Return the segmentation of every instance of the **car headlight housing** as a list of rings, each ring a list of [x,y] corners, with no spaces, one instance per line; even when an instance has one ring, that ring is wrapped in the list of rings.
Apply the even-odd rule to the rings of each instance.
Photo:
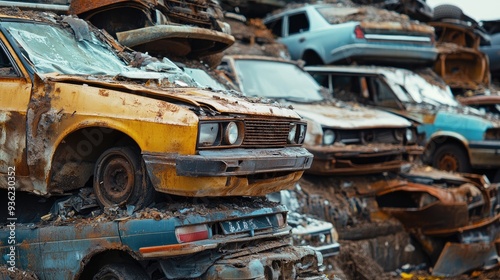
[[[331,145],[335,142],[336,138],[336,135],[334,131],[330,129],[325,129],[323,132],[323,145]]]
[[[207,121],[205,122],[200,122],[199,126],[198,141],[198,147],[200,148],[217,147],[221,146],[225,147],[230,146],[237,146],[241,144],[243,140],[243,136],[244,126],[242,122],[230,121]]]
[[[394,136],[397,142],[402,143],[405,138],[406,130],[404,129],[395,129],[394,132]]]
[[[486,130],[484,138],[486,140],[500,140],[500,128],[490,128]]]
[[[288,136],[288,140],[287,138],[289,144],[302,144],[304,141],[306,133],[307,125],[304,123],[292,123],[291,122]]]
[[[198,145],[204,147],[210,146],[214,146],[216,142],[219,135],[220,126],[219,123],[200,123],[199,130]]]
[[[224,131],[224,142],[225,144],[234,145],[237,141],[239,137],[239,133],[237,124],[234,122],[229,122],[226,126],[225,130]]]

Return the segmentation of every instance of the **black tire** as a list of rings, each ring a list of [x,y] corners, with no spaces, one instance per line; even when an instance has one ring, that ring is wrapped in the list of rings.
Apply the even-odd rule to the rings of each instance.
[[[155,193],[139,151],[131,147],[115,147],[107,150],[100,156],[96,163],[94,171],[94,183],[93,181],[94,192],[101,207],[110,207],[116,205],[120,206],[133,205],[138,209],[144,208],[153,202]]]
[[[132,263],[115,263],[113,264],[109,264],[102,267],[93,278],[95,280],[142,280],[149,279],[149,277],[143,269],[137,265]]]
[[[469,158],[465,150],[460,146],[456,144],[446,144],[437,148],[432,159],[432,164],[435,168],[448,171],[471,173],[471,167],[470,163]]]
[[[439,5],[435,7],[434,8],[433,15],[433,19],[434,21],[438,21],[442,19],[454,19],[463,20],[464,15],[462,10],[458,7],[453,5],[445,4],[441,5]]]

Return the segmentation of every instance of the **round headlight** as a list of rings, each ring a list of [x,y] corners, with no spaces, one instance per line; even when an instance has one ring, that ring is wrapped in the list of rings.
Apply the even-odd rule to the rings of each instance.
[[[230,122],[227,126],[224,135],[224,139],[225,143],[232,145],[235,144],[238,139],[239,133],[237,124],[234,122]]]
[[[403,141],[404,133],[405,132],[401,129],[398,129],[394,130],[394,136],[397,141]]]
[[[333,130],[325,130],[323,133],[323,144],[326,145],[330,145],[334,143],[335,139],[335,134]]]
[[[290,128],[288,136],[288,143],[295,143],[295,138],[297,130],[297,124],[293,123],[291,125],[290,123]]]
[[[410,129],[406,129],[405,138],[406,136],[406,141],[410,143],[414,142],[415,141],[414,136],[414,134],[412,130]]]
[[[210,146],[214,145],[215,142],[219,133],[219,124],[217,123],[201,123],[200,125],[200,129],[199,138],[198,142],[200,146]]]

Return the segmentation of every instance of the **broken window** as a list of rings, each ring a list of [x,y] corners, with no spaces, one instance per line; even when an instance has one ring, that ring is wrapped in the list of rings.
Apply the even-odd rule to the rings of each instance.
[[[372,79],[375,92],[376,103],[383,106],[399,108],[399,105],[396,97],[393,93],[390,87],[381,80],[377,78],[371,78]]]
[[[5,50],[5,47],[2,43],[0,46],[0,77],[18,77],[20,76],[15,69]]]
[[[336,75],[331,77],[331,87],[332,95],[336,98],[345,101],[351,101],[364,103],[363,101],[363,97],[361,88],[360,77],[354,76],[348,76]]]
[[[288,21],[289,19],[288,26],[288,35],[291,35],[303,32],[309,30],[309,22],[307,17],[305,13],[301,13],[289,16]]]

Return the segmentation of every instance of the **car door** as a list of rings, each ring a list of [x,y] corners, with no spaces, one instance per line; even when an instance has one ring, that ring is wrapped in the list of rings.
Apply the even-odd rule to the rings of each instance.
[[[11,185],[18,187],[20,180],[27,179],[29,174],[27,165],[26,148],[26,116],[31,93],[32,86],[31,81],[26,71],[24,71],[20,62],[12,49],[6,42],[6,38],[0,33],[0,138],[0,175],[0,183],[2,187],[6,188]]]
[[[310,25],[308,16],[306,12],[302,11],[297,13],[291,14],[286,16],[284,22],[284,31],[283,36],[280,41],[286,45],[290,53],[292,59],[301,59],[307,40],[309,36]]]

